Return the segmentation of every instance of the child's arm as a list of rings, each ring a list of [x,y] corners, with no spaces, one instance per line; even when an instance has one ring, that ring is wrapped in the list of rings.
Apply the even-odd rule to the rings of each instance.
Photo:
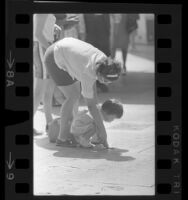
[[[87,122],[88,120],[88,116],[85,114],[89,111],[85,110],[82,110],[84,111],[78,111],[78,112],[73,118],[71,126],[71,133],[78,136],[80,135],[84,135],[83,134],[89,125]]]
[[[102,120],[101,116],[98,109],[97,108],[96,103],[95,105],[95,101],[92,100],[94,99],[87,99],[87,102],[89,110],[95,121],[95,123],[96,123],[99,130],[98,134],[101,140],[104,145],[104,146],[108,147],[107,138],[107,136],[105,128],[103,123]]]

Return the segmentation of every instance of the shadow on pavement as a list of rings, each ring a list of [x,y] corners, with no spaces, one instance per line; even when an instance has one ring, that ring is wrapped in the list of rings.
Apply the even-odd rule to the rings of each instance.
[[[62,157],[86,159],[104,159],[112,161],[119,161],[117,162],[125,161],[129,161],[134,160],[136,159],[130,156],[124,156],[120,154],[124,153],[129,151],[127,150],[115,148],[111,150],[105,150],[97,151],[86,149],[75,149],[71,148],[67,149],[68,148],[62,148],[62,150],[58,152],[54,153],[54,156],[58,157]]]
[[[56,157],[72,158],[85,159],[104,159],[112,161],[119,161],[117,162],[126,161],[130,161],[135,160],[135,158],[130,156],[126,156],[122,155],[122,153],[126,153],[129,150],[116,148],[105,150],[98,150],[98,151],[90,149],[76,148],[57,147],[55,143],[50,143],[47,137],[39,138],[35,137],[35,142],[37,146],[50,150],[58,151],[53,154]]]

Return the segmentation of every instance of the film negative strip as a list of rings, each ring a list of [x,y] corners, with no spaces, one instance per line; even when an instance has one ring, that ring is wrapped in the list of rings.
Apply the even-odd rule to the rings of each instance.
[[[181,199],[182,189],[181,156],[181,138],[182,134],[181,103],[181,74],[182,66],[181,62],[182,48],[181,32],[182,28],[181,24],[182,4],[126,4],[122,3],[118,4],[92,3],[83,3],[41,2],[25,0],[19,1],[10,1],[6,2],[6,31],[5,85],[5,107],[8,118],[6,122],[4,135],[5,143],[5,185],[4,196],[6,200],[13,199],[36,199],[40,198],[49,199],[60,199],[64,195],[77,198],[77,196],[91,196],[88,198],[98,198],[106,195],[118,198],[139,199],[155,199],[176,200]],[[154,44],[155,48],[154,61],[155,65],[154,76],[155,89],[154,90],[155,97],[154,106],[155,110],[154,114],[155,124],[154,148],[153,157],[155,157],[154,162],[153,178],[154,185],[139,185],[141,181],[138,181],[138,185],[131,183],[119,185],[115,182],[110,187],[113,191],[115,187],[117,193],[100,193],[90,194],[88,188],[84,184],[76,183],[72,185],[72,191],[76,191],[80,187],[86,187],[85,195],[79,192],[65,193],[60,180],[58,185],[56,185],[60,193],[53,194],[48,191],[42,192],[37,195],[35,192],[36,187],[46,187],[44,181],[38,184],[33,180],[43,169],[48,177],[48,171],[45,167],[45,161],[42,169],[38,171],[34,170],[35,161],[33,157],[35,149],[34,144],[35,142],[33,134],[33,74],[33,15],[37,13],[41,14],[48,13],[145,13],[154,15]],[[125,168],[130,174],[132,169],[139,166],[136,164]],[[51,158],[53,163],[61,155],[54,152],[55,158]],[[84,175],[84,166],[78,164],[82,173],[80,180]],[[65,162],[69,163],[68,159],[71,154],[67,153]],[[148,188],[153,190],[153,194],[145,192]],[[62,173],[67,173],[65,166],[61,168]],[[70,184],[70,180],[65,176],[65,183]],[[130,190],[138,191],[136,193],[126,192]],[[120,192],[123,186],[125,193]],[[82,152],[84,160],[86,153]],[[142,161],[147,163],[147,157]],[[58,180],[58,174],[53,176]],[[119,165],[113,164],[114,169]],[[43,160],[43,153],[39,159]],[[58,151],[50,146],[51,150]],[[129,174],[125,177],[129,180]],[[88,176],[88,184],[91,182]],[[91,158],[97,160],[96,156]],[[78,176],[72,172],[74,177]],[[143,172],[145,164],[143,163]],[[88,163],[93,159],[90,158]],[[54,175],[56,169],[54,167]],[[96,185],[100,184],[96,181]],[[143,186],[144,190],[140,190]],[[93,179],[93,174],[90,178]],[[105,186],[102,190],[105,191]],[[75,159],[77,154],[75,153]],[[73,181],[77,180],[73,178]]]

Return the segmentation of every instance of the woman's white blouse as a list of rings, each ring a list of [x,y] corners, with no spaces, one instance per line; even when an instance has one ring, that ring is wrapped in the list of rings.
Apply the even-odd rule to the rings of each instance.
[[[89,98],[93,98],[94,95],[93,86],[96,80],[97,79],[95,69],[96,71],[96,63],[106,58],[106,55],[101,51],[90,44],[72,37],[68,37],[61,40],[56,43],[54,49],[54,58],[57,65],[60,69],[63,69],[68,72],[73,79],[76,79],[81,82],[82,94],[84,97]]]

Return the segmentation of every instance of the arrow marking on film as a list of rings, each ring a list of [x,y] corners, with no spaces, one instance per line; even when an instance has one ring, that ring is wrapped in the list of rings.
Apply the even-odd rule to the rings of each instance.
[[[15,59],[12,60],[11,50],[10,52],[10,56],[8,60],[7,58],[7,63],[10,70],[13,66],[14,62]]]
[[[9,161],[6,161],[7,165],[9,169],[10,170],[14,164],[14,160],[11,161],[11,152],[9,152]]]

